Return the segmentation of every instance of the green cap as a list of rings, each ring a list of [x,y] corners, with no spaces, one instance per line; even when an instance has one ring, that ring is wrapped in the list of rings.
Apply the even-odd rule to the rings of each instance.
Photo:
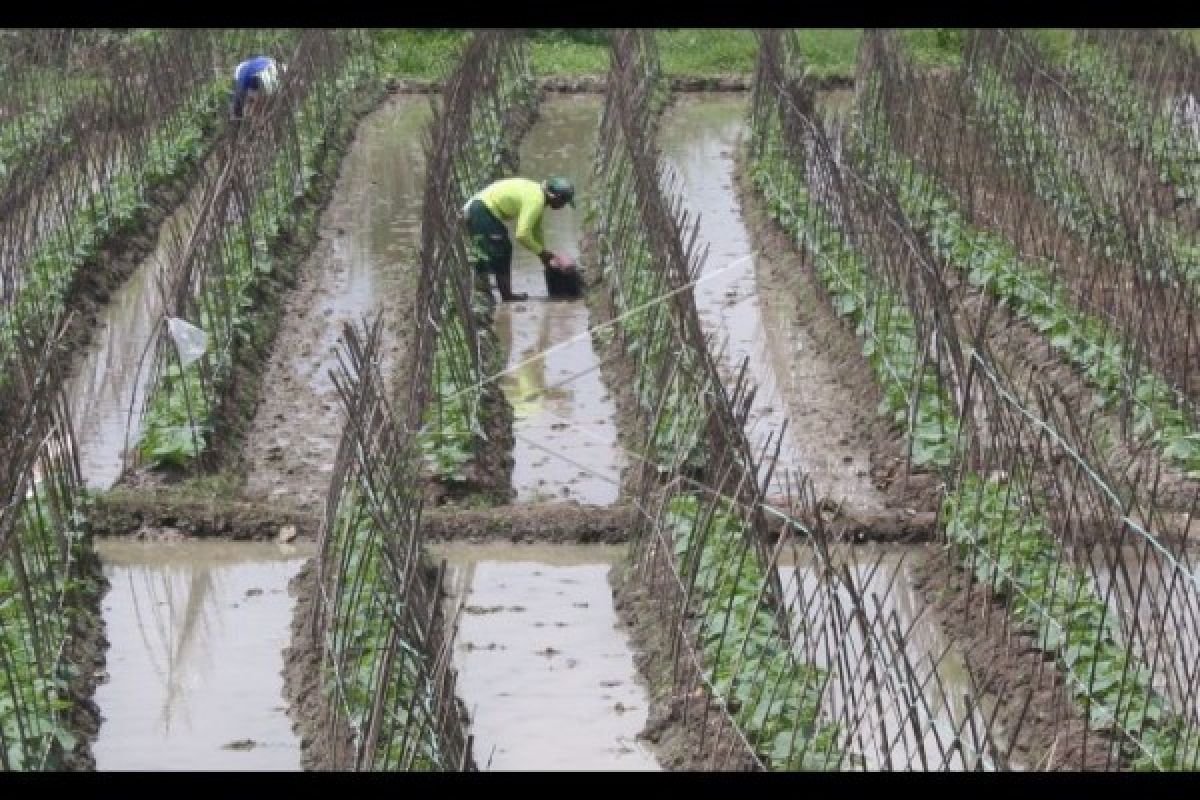
[[[573,185],[569,180],[556,176],[546,179],[546,188],[549,193],[555,196],[564,197],[571,207],[575,209],[574,194],[575,190]]]

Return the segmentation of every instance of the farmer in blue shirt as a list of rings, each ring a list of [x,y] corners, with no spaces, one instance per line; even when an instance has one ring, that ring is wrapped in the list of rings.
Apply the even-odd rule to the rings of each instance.
[[[252,105],[256,102],[252,99],[260,92],[267,95],[272,94],[278,88],[280,68],[273,58],[263,56],[257,56],[240,63],[235,70],[235,87],[231,107],[231,120],[242,120],[244,106],[249,95]]]

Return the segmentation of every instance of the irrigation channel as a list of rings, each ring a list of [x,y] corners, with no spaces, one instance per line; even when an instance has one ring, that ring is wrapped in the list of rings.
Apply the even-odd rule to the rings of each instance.
[[[482,769],[656,769],[658,763],[635,738],[647,719],[648,701],[636,674],[626,634],[617,627],[608,575],[623,553],[613,546],[455,546],[447,554],[451,595],[465,604],[455,649],[460,694],[470,713],[476,761]],[[508,351],[509,372],[501,385],[514,410],[515,449],[512,481],[517,504],[547,499],[573,499],[585,505],[611,505],[617,498],[621,461],[616,444],[615,406],[601,380],[598,360],[588,333],[589,313],[584,301],[547,301],[541,262],[518,246],[513,259],[513,290],[530,294],[527,301],[497,308],[495,325]],[[535,178],[562,173],[575,181],[580,196],[588,192],[587,173],[603,100],[597,95],[547,97],[520,148],[520,173]],[[545,244],[558,253],[577,255],[582,228],[580,215],[568,208],[545,213]]]
[[[107,677],[95,697],[104,719],[94,746],[98,769],[300,769],[300,743],[293,731],[282,692],[283,650],[289,642],[293,603],[287,586],[313,550],[312,544],[183,541],[179,531],[160,528],[146,532],[147,542],[101,541],[97,547],[111,588],[103,605],[108,642]],[[319,241],[287,302],[273,358],[266,368],[265,396],[247,440],[248,493],[309,508],[325,494],[339,427],[337,398],[328,374],[341,321],[360,319],[381,311],[389,320],[384,332],[399,330],[399,306],[409,293],[404,272],[412,263],[424,170],[420,135],[429,115],[428,99],[417,95],[396,95],[361,122],[320,225]],[[81,457],[88,485],[109,486],[120,473],[130,395],[143,393],[145,375],[138,376],[136,366],[160,316],[155,285],[162,262],[152,255],[114,298],[76,381]],[[170,219],[161,232],[160,251],[172,234]],[[395,354],[401,345],[397,340],[386,352]]]
[[[147,385],[152,375],[152,360],[146,350],[156,334],[163,312],[163,288],[170,265],[169,252],[174,241],[187,233],[185,226],[196,212],[203,199],[204,180],[198,180],[190,194],[161,226],[154,251],[140,263],[128,280],[111,296],[94,328],[91,341],[69,382],[74,414],[73,425],[79,448],[82,475],[85,485],[94,489],[106,489],[115,484],[128,462],[127,449],[137,441]],[[216,158],[210,158],[203,168],[211,172]]]
[[[693,296],[706,334],[723,349],[725,376],[732,377],[744,359],[757,391],[747,420],[749,440],[760,450],[785,430],[771,489],[777,498],[785,496],[795,472],[807,473],[818,496],[864,510],[882,509],[886,498],[872,483],[869,468],[869,406],[849,398],[860,397],[846,367],[834,354],[845,350],[829,345],[840,333],[836,322],[810,310],[799,313],[781,270],[782,253],[756,252],[736,191],[735,156],[747,134],[747,98],[738,93],[693,93],[679,96],[664,116],[659,142],[668,172],[663,181],[679,180],[686,211],[699,217],[699,240],[710,247]],[[841,554],[868,598],[874,595],[886,615],[894,615],[907,636],[927,691],[940,682],[940,690],[927,692],[928,729],[914,742],[908,735],[862,748],[867,752],[887,752],[900,763],[920,763],[915,750],[939,751],[935,740],[950,741],[968,713],[962,699],[973,694],[962,655],[952,647],[913,586],[913,568],[928,556],[923,547],[909,548],[887,548],[881,559],[875,548],[849,547]],[[815,619],[832,620],[816,600],[817,557],[804,547],[778,566],[784,593],[798,618],[803,608]],[[976,754],[968,753],[948,766],[959,769],[980,767]],[[901,718],[886,710],[889,730],[903,728]],[[837,654],[818,652],[822,667],[832,667]],[[821,99],[836,106],[845,103],[844,92]],[[829,697],[853,696],[854,686],[843,686]],[[864,724],[865,731],[885,728],[879,724]]]

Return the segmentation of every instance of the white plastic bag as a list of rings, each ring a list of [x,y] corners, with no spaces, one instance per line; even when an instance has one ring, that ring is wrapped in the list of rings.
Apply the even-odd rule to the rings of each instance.
[[[208,335],[201,329],[180,318],[168,318],[167,322],[168,330],[174,342],[180,357],[182,366],[186,367],[201,357],[205,353]]]

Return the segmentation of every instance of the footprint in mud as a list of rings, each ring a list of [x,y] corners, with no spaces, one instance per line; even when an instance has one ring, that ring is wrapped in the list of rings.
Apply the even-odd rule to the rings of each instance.
[[[252,739],[243,739],[229,742],[223,745],[221,749],[230,750],[244,751],[252,749],[257,746],[257,742]]]

